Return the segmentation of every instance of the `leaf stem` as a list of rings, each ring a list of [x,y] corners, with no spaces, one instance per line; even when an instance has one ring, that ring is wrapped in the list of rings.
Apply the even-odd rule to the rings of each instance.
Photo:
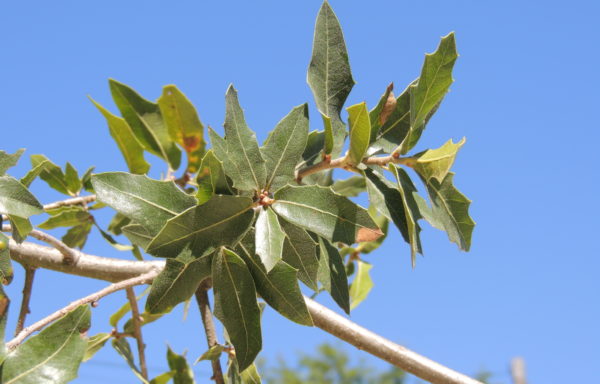
[[[31,297],[33,284],[36,268],[25,265],[24,267],[25,271],[25,277],[22,300],[21,303],[20,311],[15,332],[15,337],[23,330],[25,322],[27,316],[30,312],[29,306]]]
[[[133,334],[137,342],[138,352],[140,365],[142,376],[146,379],[148,379],[148,373],[146,360],[145,355],[145,345],[143,339],[141,327],[141,319],[137,301],[133,287],[126,287],[126,292],[128,299],[130,303],[132,314],[132,320],[134,329]]]
[[[201,317],[205,332],[207,342],[209,349],[218,344],[216,332],[207,292],[211,288],[211,283],[210,279],[205,279],[200,285],[196,291],[195,295],[200,311]],[[213,375],[212,379],[218,384],[224,384],[224,380],[221,366],[219,358],[211,361],[213,371]]]
[[[97,292],[72,302],[68,305],[35,323],[30,326],[25,328],[14,338],[5,345],[8,350],[12,350],[25,340],[32,333],[41,329],[50,323],[59,319],[78,307],[85,304],[93,303],[106,296],[117,291],[138,285],[149,283],[158,275],[159,271],[153,269],[148,272],[138,276],[112,284]]]
[[[296,180],[299,184],[304,177],[316,173],[326,170],[336,168],[347,169],[345,170],[355,171],[355,167],[348,163],[347,157],[341,157],[333,160],[326,158],[320,162],[303,168],[297,171]],[[367,157],[362,160],[362,163],[366,165],[372,165],[385,166],[390,163],[401,164],[410,167],[412,167],[414,163],[414,158],[410,157],[400,157],[393,154],[387,156],[379,157],[375,156]]]

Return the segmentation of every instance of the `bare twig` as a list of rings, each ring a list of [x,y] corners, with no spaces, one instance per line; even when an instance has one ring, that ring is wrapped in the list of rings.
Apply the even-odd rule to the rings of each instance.
[[[134,329],[133,333],[137,343],[139,359],[142,376],[146,379],[148,379],[148,373],[145,355],[145,345],[143,339],[141,327],[141,319],[137,301],[134,291],[132,287],[127,287],[126,290],[127,296],[130,303],[132,314],[133,329]]]
[[[46,211],[58,208],[65,206],[78,205],[85,205],[96,200],[96,195],[89,195],[86,196],[71,198],[44,205],[43,207]]]
[[[52,322],[61,318],[71,311],[82,305],[96,302],[103,297],[120,290],[139,285],[151,282],[158,273],[156,270],[152,270],[142,275],[138,276],[116,283],[114,283],[103,289],[97,292],[72,302],[68,305],[37,322],[28,327],[24,328],[17,336],[6,344],[6,347],[11,350],[18,346],[26,338],[34,332],[39,330]]]
[[[210,289],[211,283],[210,279],[205,279],[200,285],[196,291],[195,295],[199,308],[208,346],[210,348],[218,344],[216,332],[207,292]],[[210,362],[212,363],[213,375],[212,379],[218,384],[224,384],[224,381],[221,364],[219,359],[215,359]]]
[[[513,384],[527,384],[526,375],[525,362],[523,358],[519,357],[514,357],[511,362],[511,373]]]
[[[381,358],[423,379],[435,384],[483,384],[463,375],[369,331],[310,299],[305,298],[310,313],[316,326],[329,333],[373,355]],[[15,261],[34,266],[81,276],[112,281],[136,278],[141,274],[145,276],[156,276],[164,266],[164,262],[154,261],[128,261],[90,255],[82,253],[76,265],[66,266],[62,263],[62,255],[57,251],[51,248],[26,242],[20,245],[11,240],[9,244],[11,256]]]
[[[61,241],[47,233],[37,230],[33,230],[28,234],[32,237],[36,239],[44,242],[52,246],[60,252],[63,256],[63,262],[68,265],[74,264],[78,260],[80,252],[74,249],[69,247]],[[11,226],[5,223],[2,227],[2,232],[8,232],[12,230]]]
[[[32,291],[33,284],[35,273],[35,268],[29,266],[25,266],[25,276],[24,287],[22,292],[23,294],[21,304],[20,311],[15,332],[15,336],[19,334],[23,329],[27,315],[31,312],[29,307]]]
[[[342,157],[332,160],[326,157],[325,159],[318,163],[302,168],[297,172],[296,179],[299,183],[306,176],[326,170],[336,168],[340,168],[349,170],[353,170],[355,168],[347,163],[347,157]],[[405,165],[411,167],[414,165],[414,158],[410,157],[403,158],[392,155],[380,157],[373,156],[362,159],[362,164],[385,166],[390,163]]]

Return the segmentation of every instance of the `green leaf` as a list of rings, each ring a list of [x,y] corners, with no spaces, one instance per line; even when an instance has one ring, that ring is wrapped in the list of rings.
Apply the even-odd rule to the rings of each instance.
[[[285,235],[281,228],[276,215],[273,210],[267,207],[266,209],[260,209],[255,226],[256,229],[255,244],[256,253],[260,258],[267,271],[270,271],[282,257],[284,237]]]
[[[316,21],[312,55],[308,70],[307,81],[313,93],[317,107],[322,115],[331,119],[331,124],[334,140],[332,156],[338,156],[341,150],[346,133],[344,125],[340,117],[341,110],[354,84],[350,68],[345,42],[340,24],[329,3],[325,1],[320,10]]]
[[[409,221],[416,222],[418,216],[411,220],[410,212],[408,215],[405,206],[405,198],[406,193],[402,194],[398,187],[388,180],[381,174],[370,169],[366,169],[364,172],[367,182],[367,188],[369,195],[369,200],[378,212],[393,222],[399,230],[406,242],[411,245],[411,251],[413,254],[417,252],[422,253],[420,241],[418,239],[418,232],[421,229],[416,225],[416,236],[409,228]]]
[[[0,285],[0,365],[3,363],[7,355],[7,351],[5,345],[6,323],[8,319],[8,312],[10,301],[8,297]]]
[[[20,149],[13,154],[9,154],[4,151],[0,151],[0,176],[4,175],[8,169],[16,165],[21,156],[26,149]]]
[[[241,370],[249,366],[253,361],[262,347],[262,342],[260,322],[260,312],[256,299],[256,292],[252,276],[242,259],[235,253],[227,249],[223,249],[214,255],[212,266],[212,274],[215,302],[215,315],[224,326],[234,347],[237,361]]]
[[[312,326],[313,324],[312,320],[297,282],[297,270],[283,261],[278,261],[269,272],[252,248],[245,245],[248,243],[252,244],[252,239],[249,241],[239,243],[236,249],[248,267],[254,279],[255,286],[257,291],[266,302],[284,316],[291,320],[303,325]]]
[[[381,229],[384,235],[374,241],[360,243],[356,249],[360,253],[364,254],[368,254],[379,248],[387,236],[388,233],[389,221],[385,216],[381,215],[377,215],[375,211],[375,214],[371,213],[374,220]]]
[[[414,156],[416,160],[412,168],[425,180],[428,180],[433,177],[437,179],[438,182],[442,182],[452,166],[456,157],[458,151],[465,142],[465,137],[461,141],[455,144],[450,139],[442,147],[432,150],[430,149]]]
[[[295,177],[295,167],[301,160],[307,142],[309,125],[308,118],[308,108],[307,103],[296,107],[277,124],[274,130],[270,133],[261,150],[262,156],[265,160],[267,175],[266,189],[274,191],[285,185],[294,181]]]
[[[81,182],[85,190],[92,193],[95,193],[91,184],[91,175],[95,168],[96,167],[92,166],[87,169],[84,173],[81,179]]]
[[[453,181],[454,173],[449,172],[441,183],[434,178],[424,181],[430,197],[432,205],[430,214],[424,214],[426,220],[432,224],[436,228],[446,231],[450,240],[458,245],[461,250],[468,251],[470,247],[472,234],[475,224],[469,215],[468,210],[471,200],[468,199],[453,186]]]
[[[193,254],[200,255],[211,249],[221,246],[234,245],[245,233],[252,223],[254,216],[252,199],[245,197],[216,195],[204,204],[189,209],[169,220],[158,234],[147,247],[147,252],[156,256],[165,257],[176,257],[188,244]]]
[[[374,153],[380,151],[387,153],[393,153],[397,147],[401,144],[406,137],[410,129],[410,85],[396,99],[394,108],[384,124],[380,127],[375,140],[368,153]],[[411,84],[416,84],[416,80]]]
[[[400,154],[404,154],[414,147],[425,128],[427,122],[439,105],[443,99],[453,81],[452,76],[452,70],[458,55],[456,50],[455,37],[453,32],[442,38],[437,50],[431,54],[426,55],[425,60],[418,83],[410,86],[410,129],[407,136],[399,149]]]
[[[47,164],[51,163],[48,161],[42,161],[42,162],[32,166],[32,168],[24,177],[20,179],[20,181],[24,186],[29,187],[34,180],[39,176],[41,172],[45,170],[47,165]]]
[[[421,246],[420,236],[419,236],[421,229],[417,221],[422,218],[422,215],[419,208],[418,200],[422,199],[417,193],[416,187],[415,187],[407,173],[401,168],[390,164],[389,167],[396,179],[399,193],[400,192],[406,217],[406,222],[407,226],[409,243],[411,248],[411,258],[413,269],[415,266],[417,253],[422,253]]]
[[[226,95],[225,140],[227,147],[227,153],[222,153],[222,148],[215,146],[213,140],[213,148],[217,156],[224,164],[227,171],[227,175],[232,179],[234,187],[241,190],[260,190],[265,186],[267,173],[266,172],[265,161],[262,157],[256,138],[256,134],[248,127],[245,120],[243,111],[239,104],[237,92],[231,85],[227,91]]]
[[[113,347],[125,360],[137,378],[144,384],[148,384],[148,382],[143,376],[139,368],[136,366],[133,353],[132,354],[131,348],[127,339],[125,338],[119,338],[117,339],[112,339],[111,343]]]
[[[243,384],[261,384],[261,378],[259,374],[255,364],[251,365],[241,372],[241,379]]]
[[[13,384],[66,383],[77,378],[77,371],[87,348],[87,338],[83,334],[90,328],[90,308],[85,304],[74,310],[26,341],[16,349],[10,352],[7,356],[2,367],[2,384]]]
[[[117,144],[125,160],[130,172],[136,174],[146,174],[150,168],[150,164],[144,159],[142,145],[136,137],[132,129],[123,118],[114,115],[94,100],[90,99],[106,119],[109,128],[110,134]]]
[[[196,360],[194,364],[196,364],[201,361],[212,360],[210,361],[215,360],[220,358],[221,354],[224,350],[224,346],[219,344],[218,344],[211,347]]]
[[[150,381],[150,384],[166,384],[175,376],[176,372],[174,371],[168,371],[156,377]]]
[[[61,168],[52,162],[43,155],[31,155],[30,158],[32,166],[35,170],[38,166],[42,165],[39,175],[41,179],[45,181],[50,187],[64,194],[75,196],[78,191],[70,191],[66,181],[66,178]],[[28,174],[24,177],[28,179]]]
[[[351,303],[350,310],[355,309],[367,296],[373,287],[373,282],[371,278],[369,273],[372,267],[372,265],[360,260],[357,260],[357,269],[356,276],[351,284],[349,292],[350,296]]]
[[[346,313],[350,314],[350,302],[348,286],[348,282],[344,265],[341,257],[337,248],[328,241],[319,236],[320,260],[318,278],[325,290],[329,292],[334,300]]]
[[[286,221],[280,218],[280,223],[286,237],[284,242],[283,255],[282,260],[298,270],[298,278],[314,291],[318,290],[317,279],[319,264],[319,255],[316,243],[312,238],[305,230]]]
[[[8,215],[12,230],[12,236],[14,240],[18,243],[22,243],[33,229],[33,227],[29,219],[13,215]]]
[[[4,285],[8,285],[12,281],[13,277],[13,269],[10,257],[10,252],[8,247],[9,241],[7,236],[0,232],[0,282]],[[0,311],[2,308],[2,297],[4,293],[0,292]],[[2,319],[0,316],[0,321]]]
[[[161,181],[153,180],[143,175],[136,175],[120,172],[109,172],[92,175],[92,183],[99,201],[110,206],[120,213],[154,233],[158,232],[163,226],[167,220],[196,204],[195,198],[186,194],[171,181]]]
[[[173,378],[173,384],[195,384],[194,375],[192,370],[189,366],[186,359],[184,355],[179,355],[173,352],[170,347],[168,347],[167,354],[167,358],[170,369],[176,372]]]
[[[337,180],[331,187],[334,192],[341,195],[348,197],[355,197],[366,190],[366,183],[363,176],[353,176],[345,180]]]
[[[163,88],[163,93],[157,102],[172,139],[183,147],[187,154],[188,159],[188,163],[186,171],[190,173],[195,173],[198,169],[205,150],[205,143],[203,135],[204,128],[193,105],[181,91],[174,85],[168,85]]]
[[[308,136],[306,148],[302,155],[303,161],[297,168],[307,167],[315,164],[323,159],[323,150],[325,143],[325,132],[321,131],[311,131]],[[312,174],[303,178],[302,181],[303,184],[314,185],[314,184],[326,186],[332,184],[331,175],[331,170],[327,171]]]
[[[342,123],[338,123],[336,120],[336,133],[338,137],[334,134],[334,130],[333,125],[331,118],[321,113],[321,117],[323,121],[324,129],[324,143],[323,150],[325,154],[331,154],[333,151],[337,140],[338,141],[343,141],[345,138],[345,131],[342,135],[342,132],[339,128],[343,127]],[[339,148],[336,148],[336,156],[339,151]],[[340,147],[339,143],[337,147]]]
[[[350,136],[350,147],[346,158],[352,165],[356,165],[360,164],[370,144],[371,130],[371,123],[365,101],[347,108],[349,116]]]
[[[390,83],[375,108],[374,108],[369,112],[369,116],[371,125],[371,130],[370,143],[376,141],[381,126],[385,124],[395,109],[397,101],[393,93],[393,83]]]
[[[163,317],[164,314],[151,314],[147,312],[144,312],[140,314],[140,326],[143,326],[150,323],[154,322]],[[135,328],[132,317],[131,319],[128,319],[124,325],[123,329],[125,333],[133,334]]]
[[[147,100],[142,97],[135,91],[129,87],[110,78],[109,83],[113,99],[125,120],[131,128],[137,139],[146,150],[153,154],[162,158],[167,161],[172,169],[178,169],[181,161],[181,151],[172,140],[166,127],[158,105]]]
[[[77,171],[68,161],[65,167],[65,182],[69,191],[73,194],[78,194],[82,188],[82,184]]]
[[[118,235],[122,234],[122,230],[123,228],[131,223],[131,219],[130,219],[126,216],[122,215],[121,213],[117,213],[112,219],[108,227],[108,231],[116,235]]]
[[[167,259],[165,267],[161,272],[154,280],[151,286],[149,295],[145,305],[145,310],[151,314],[167,313],[171,311],[176,305],[189,299],[194,294],[202,280],[211,276],[211,265],[212,253],[208,253],[196,258],[188,249],[186,249],[174,259]]]
[[[67,231],[67,233],[62,237],[62,241],[68,246],[72,248],[78,247],[81,249],[83,248],[87,240],[90,230],[91,232],[92,224],[91,222],[86,222],[86,223],[73,227]]]
[[[293,224],[297,225],[335,242],[339,241],[350,245],[355,242],[370,241],[374,240],[383,234],[373,221],[365,209],[357,205],[345,197],[333,193],[330,188],[315,186],[302,186],[296,187],[288,185],[275,193],[274,197],[276,201],[271,206],[277,214]]]
[[[130,251],[134,249],[135,248],[131,245],[121,244],[114,239],[110,234],[106,232],[94,221],[93,222],[94,224],[99,231],[103,239],[104,239],[114,248],[120,251]]]
[[[199,204],[203,204],[216,194],[232,194],[232,192],[223,169],[223,164],[214,154],[213,150],[209,150],[203,158],[198,172],[197,179],[198,189],[196,194]]]
[[[127,300],[118,310],[109,317],[109,324],[114,328],[116,328],[118,323],[127,313],[131,311],[131,303]],[[148,293],[150,289],[146,288],[140,295],[136,296],[136,301],[138,301],[142,298]]]
[[[99,333],[89,338],[87,342],[87,347],[83,357],[83,362],[90,360],[106,343],[111,337],[111,333]]]
[[[39,202],[29,191],[26,187],[13,177],[9,176],[0,176],[0,213],[18,216],[25,218],[29,218],[30,216],[43,213],[43,207]]]
[[[154,235],[147,229],[141,225],[137,224],[130,224],[122,228],[123,233],[131,242],[133,244],[140,247],[145,250],[146,250],[148,246],[154,237]]]
[[[53,229],[59,227],[71,227],[77,225],[79,225],[91,220],[91,215],[87,211],[80,207],[72,207],[74,208],[62,211],[56,215],[51,217],[47,220],[38,225],[39,228],[47,230]]]

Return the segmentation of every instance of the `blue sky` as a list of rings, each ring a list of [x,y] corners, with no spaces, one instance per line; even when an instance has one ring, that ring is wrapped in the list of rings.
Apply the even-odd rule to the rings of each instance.
[[[468,138],[454,167],[456,186],[474,201],[470,212],[477,223],[471,253],[459,252],[442,233],[426,225],[423,237],[425,254],[411,270],[409,249],[394,231],[384,247],[369,257],[376,286],[369,298],[352,313],[352,320],[450,367],[471,374],[485,368],[497,374],[498,381],[508,382],[507,367],[512,356],[525,357],[530,383],[590,382],[596,375],[600,357],[599,254],[597,217],[600,213],[597,179],[599,120],[596,110],[599,99],[597,2],[576,0],[570,2],[386,1],[355,2],[330,1],[344,28],[353,74],[357,81],[347,105],[365,101],[372,107],[391,80],[400,91],[419,74],[424,53],[434,51],[441,36],[455,30],[459,55],[454,74],[456,80],[417,148],[437,147],[449,139]],[[194,102],[204,123],[221,130],[224,114],[224,94],[229,82],[236,86],[249,123],[261,140],[292,107],[309,101],[312,116],[318,116],[305,80],[319,0],[297,2],[109,1],[100,2],[9,2],[0,7],[0,33],[2,37],[1,148],[10,152],[25,146],[28,154],[43,153],[60,165],[70,160],[81,171],[94,164],[98,172],[127,169],[111,139],[104,120],[85,96],[90,95],[113,110],[106,79],[111,78],[130,84],[151,100],[159,97],[163,85],[174,83]],[[163,320],[146,328],[152,372],[166,370],[165,343],[195,359],[206,348],[195,307],[183,324],[180,307],[170,320]],[[267,310],[263,321],[265,358],[273,362],[278,355],[292,359],[298,351],[311,352],[318,343],[334,339],[317,329],[300,327]],[[29,321],[43,317],[68,302],[107,284],[40,270]],[[115,352],[106,347],[91,363],[83,365],[78,383],[131,382],[135,380]],[[118,294],[94,310],[92,332],[109,331],[107,318],[125,299]],[[87,246],[88,252],[122,258],[96,235]],[[32,189],[44,203],[62,198],[38,181]],[[18,299],[22,278],[20,271],[7,293]],[[21,177],[29,167],[26,156],[11,173]],[[208,363],[195,366],[198,377],[208,377]],[[379,362],[347,347],[352,355],[383,367]],[[166,171],[154,160],[153,177]],[[320,118],[312,118],[311,129],[321,128]],[[13,319],[19,309],[15,299],[11,308]],[[331,308],[334,304],[324,296],[320,300]]]

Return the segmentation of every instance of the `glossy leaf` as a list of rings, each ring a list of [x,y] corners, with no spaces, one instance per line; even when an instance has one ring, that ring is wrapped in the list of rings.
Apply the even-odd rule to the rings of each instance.
[[[196,180],[198,185],[198,189],[196,195],[199,204],[203,204],[216,194],[232,194],[232,192],[223,169],[223,164],[214,154],[213,150],[209,150],[204,156],[201,163]]]
[[[10,253],[8,245],[9,244],[9,240],[7,236],[0,232],[0,282],[4,285],[8,285],[12,281],[14,273],[10,256]],[[0,294],[0,311],[2,308],[2,298]]]
[[[366,184],[363,176],[353,176],[349,178],[344,180],[337,180],[331,187],[334,192],[341,195],[348,197],[355,197],[366,190]]]
[[[163,88],[163,93],[157,102],[171,137],[175,141],[186,151],[188,159],[187,172],[194,173],[197,171],[203,156],[205,147],[204,134],[204,128],[193,105],[181,91],[174,85],[168,85]]]
[[[72,248],[76,248],[77,247],[81,249],[83,248],[86,242],[92,227],[92,222],[86,222],[86,223],[70,228],[67,232],[62,238],[62,241],[68,246]]]
[[[150,168],[150,164],[144,159],[143,151],[143,147],[136,137],[132,129],[123,118],[114,115],[94,100],[90,99],[106,119],[111,137],[115,140],[125,160],[130,172],[136,174],[146,174]]]
[[[70,191],[65,178],[65,175],[60,167],[52,162],[46,157],[43,155],[31,155],[30,158],[32,166],[35,170],[39,166],[41,166],[39,173],[39,177],[47,183],[52,188],[61,193],[74,196],[78,191]]]
[[[128,86],[110,78],[109,83],[112,96],[115,103],[125,120],[131,128],[135,136],[142,146],[151,153],[162,158],[167,161],[172,169],[178,169],[181,161],[181,151],[177,147],[171,138],[161,115],[159,106],[141,97],[138,93]]]
[[[154,233],[158,232],[163,226],[167,220],[196,204],[195,198],[186,194],[171,181],[157,181],[142,175],[136,175],[120,172],[109,172],[92,175],[92,183],[96,192],[98,200],[110,206],[120,213],[126,216]]]
[[[410,85],[396,98],[393,109],[385,122],[380,126],[370,149],[368,153],[374,153],[380,151],[387,153],[393,153],[397,147],[401,144],[406,137],[410,129]],[[417,84],[415,80],[412,84]]]
[[[450,240],[458,245],[461,250],[468,251],[470,247],[472,234],[475,223],[469,215],[468,211],[471,201],[467,198],[454,187],[453,182],[454,173],[449,172],[440,184],[434,177],[425,182],[432,205],[430,215],[424,215],[427,221],[437,228],[446,231]]]
[[[324,1],[316,20],[312,55],[308,70],[307,80],[315,99],[316,104],[321,114],[330,119],[334,142],[331,154],[336,157],[341,150],[346,133],[344,125],[340,117],[341,110],[354,84],[350,68],[347,51],[341,27],[337,18],[328,2]]]
[[[211,249],[227,245],[233,245],[242,238],[252,223],[254,216],[252,199],[245,197],[216,195],[204,204],[187,210],[167,222],[163,228],[147,247],[147,252],[160,257],[175,257],[188,245],[193,254],[200,255]]]
[[[265,160],[267,175],[266,189],[274,191],[285,185],[294,181],[295,171],[295,167],[301,160],[307,142],[309,125],[308,118],[308,107],[306,103],[295,108],[279,122],[270,134],[261,149],[262,156]]]
[[[337,248],[333,246],[330,242],[320,237],[319,239],[320,259],[318,278],[324,289],[328,291],[334,300],[348,315],[350,311],[350,302],[347,277],[345,268],[341,257]]]
[[[370,144],[371,130],[371,125],[368,111],[365,102],[348,107],[347,110],[349,115],[350,137],[350,146],[347,157],[350,164],[355,165],[360,164]]]
[[[12,236],[14,240],[18,243],[22,243],[33,229],[33,227],[29,219],[21,217],[14,215],[8,215],[9,221],[11,225],[12,231]]]
[[[404,154],[414,147],[422,133],[428,120],[435,111],[443,99],[453,81],[452,76],[452,70],[458,55],[456,50],[455,37],[453,32],[442,38],[437,50],[431,54],[426,55],[421,74],[417,83],[410,86],[410,130],[399,150],[400,154]]]
[[[288,221],[335,242],[339,241],[348,244],[356,242],[375,240],[383,234],[373,221],[365,209],[357,205],[345,197],[335,194],[331,189],[317,186],[286,186],[275,193],[274,197],[276,201],[271,205],[276,213]]]
[[[465,142],[465,137],[461,141],[455,144],[450,139],[442,147],[435,149],[430,149],[414,156],[416,159],[413,168],[423,179],[428,180],[433,177],[439,182],[443,181],[445,177],[448,173],[452,166],[456,157],[458,151]]]
[[[143,376],[139,368],[136,366],[134,356],[131,349],[129,342],[126,338],[120,338],[116,339],[112,339],[111,343],[113,347],[125,360],[137,378],[144,384],[148,384],[148,382]]]
[[[221,146],[215,146],[211,135],[211,139],[215,153],[220,160],[224,162],[227,175],[232,179],[234,187],[241,190],[260,190],[265,186],[267,173],[265,165],[265,161],[262,157],[256,138],[256,134],[248,127],[245,120],[243,111],[239,103],[237,92],[231,85],[226,92],[226,111],[224,127],[225,129],[225,140],[227,153],[223,153]]]
[[[27,218],[34,215],[43,213],[43,207],[39,202],[24,185],[14,178],[10,176],[0,176],[0,213],[18,216],[20,217]]]
[[[361,260],[357,260],[357,267],[356,276],[353,281],[350,287],[349,293],[351,302],[350,310],[355,309],[361,302],[365,300],[368,295],[373,287],[373,282],[370,276],[370,272],[372,265],[365,262]]]
[[[255,243],[255,247],[256,253],[260,258],[267,271],[270,271],[278,262],[282,257],[284,237],[284,233],[280,226],[277,216],[270,207],[259,211],[258,217],[255,226],[256,230]]]
[[[19,149],[13,154],[9,154],[4,151],[0,151],[0,176],[4,175],[8,169],[16,165],[21,156],[26,149]]]
[[[8,354],[2,368],[2,384],[11,384],[67,383],[77,377],[77,371],[87,348],[87,337],[83,336],[90,326],[90,310],[88,306],[80,306],[52,324]]]
[[[318,290],[318,281],[319,255],[317,245],[315,241],[305,230],[286,221],[280,218],[280,223],[285,233],[286,237],[284,243],[283,256],[282,260],[298,270],[298,278],[314,291]]]
[[[256,299],[256,292],[252,276],[245,263],[237,254],[224,248],[222,252],[218,252],[214,255],[212,265],[212,275],[215,300],[215,315],[224,326],[235,349],[237,363],[242,370],[249,366],[254,360],[262,347],[262,342],[260,322],[260,312]]]
[[[408,243],[410,242],[406,220],[406,214],[404,210],[404,206],[402,200],[402,196],[395,185],[384,177],[381,173],[373,171],[372,169],[366,169],[364,173],[366,177],[367,188],[371,205],[375,207],[378,212],[394,223],[401,233],[405,241]]]
[[[83,357],[83,363],[91,359],[106,343],[111,337],[111,333],[99,333],[89,338],[87,342],[87,347]]]
[[[374,108],[369,112],[369,116],[371,125],[371,133],[370,142],[373,143],[377,138],[381,126],[385,124],[395,109],[397,101],[393,93],[393,83],[390,83],[383,94],[375,108]]]
[[[284,316],[291,320],[303,325],[312,326],[313,324],[312,319],[308,311],[297,281],[297,270],[283,261],[278,261],[269,272],[261,261],[252,248],[246,246],[244,241],[239,243],[236,249],[248,267],[252,275],[257,291],[264,300],[272,307]],[[252,244],[251,239],[248,243]]]
[[[62,211],[56,215],[52,216],[47,220],[38,225],[39,228],[47,230],[52,229],[59,227],[70,227],[82,224],[91,219],[91,215],[87,211],[80,207],[73,207],[70,209]]]
[[[171,259],[167,259],[165,267],[152,283],[149,295],[146,301],[145,307],[146,311],[152,314],[166,313],[172,310],[176,305],[189,299],[197,289],[202,280],[211,276],[211,265],[212,253],[204,254],[199,257],[195,257],[187,248],[182,253],[175,258]]]

